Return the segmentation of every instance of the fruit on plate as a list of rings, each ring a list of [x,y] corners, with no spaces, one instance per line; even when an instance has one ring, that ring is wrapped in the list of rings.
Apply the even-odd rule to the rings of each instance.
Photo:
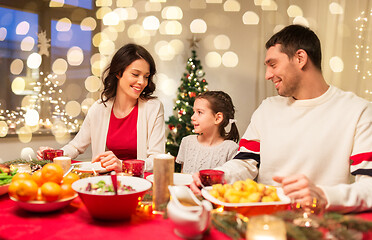
[[[52,202],[57,200],[71,197],[75,195],[75,191],[71,187],[72,183],[79,179],[78,175],[74,173],[70,173],[63,177],[63,172],[62,168],[58,165],[53,163],[48,163],[40,170],[36,171],[31,175],[28,173],[17,173],[13,178],[8,190],[9,195],[21,201],[30,201],[34,200]]]
[[[232,184],[233,185],[227,184],[217,184],[213,185],[209,193],[214,197],[219,200],[223,202],[230,203],[238,203],[261,202],[270,202],[281,201],[277,194],[275,186],[271,186],[257,183],[250,179],[248,179],[244,181],[238,181]]]

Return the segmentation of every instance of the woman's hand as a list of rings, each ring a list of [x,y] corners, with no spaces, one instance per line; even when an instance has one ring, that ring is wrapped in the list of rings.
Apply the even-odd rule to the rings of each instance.
[[[100,154],[95,157],[92,161],[92,163],[96,162],[100,162],[102,167],[109,171],[113,171],[113,170],[117,172],[122,172],[122,164],[121,160],[117,158],[115,154],[111,151],[107,151],[105,152]]]
[[[39,148],[37,152],[37,156],[38,160],[43,160],[43,151],[49,149],[54,149],[46,146],[43,146]]]
[[[190,189],[191,189],[193,193],[200,196],[201,195],[200,186],[201,188],[201,183],[200,176],[199,172],[197,172],[192,175],[193,181],[190,185]]]

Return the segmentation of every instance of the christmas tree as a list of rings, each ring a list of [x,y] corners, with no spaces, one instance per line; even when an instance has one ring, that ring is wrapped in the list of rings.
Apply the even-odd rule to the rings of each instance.
[[[181,79],[181,84],[178,90],[178,94],[176,102],[174,108],[176,114],[170,117],[166,124],[168,124],[169,129],[169,133],[167,137],[166,150],[168,152],[173,156],[177,156],[179,148],[182,138],[188,135],[193,134],[193,126],[191,123],[191,117],[193,114],[193,107],[194,101],[196,96],[203,92],[207,91],[208,82],[204,78],[205,74],[203,70],[200,62],[197,58],[196,52],[192,47],[192,56],[188,59],[186,67],[186,71]],[[194,38],[190,46],[194,47],[197,45]],[[180,166],[176,165],[176,171],[180,171]]]

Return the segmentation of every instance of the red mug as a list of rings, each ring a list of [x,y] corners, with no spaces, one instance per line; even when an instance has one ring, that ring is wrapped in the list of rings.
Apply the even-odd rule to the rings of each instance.
[[[224,179],[224,172],[219,170],[207,169],[203,170],[201,170],[199,171],[201,182],[204,186],[211,186],[215,184],[224,184],[225,180]]]
[[[139,177],[143,178],[144,174],[145,165],[145,161],[141,160],[133,159],[129,160],[123,160],[123,172],[136,177]]]
[[[57,157],[63,156],[63,150],[47,149],[43,151],[43,160],[46,160],[53,161],[54,158]]]

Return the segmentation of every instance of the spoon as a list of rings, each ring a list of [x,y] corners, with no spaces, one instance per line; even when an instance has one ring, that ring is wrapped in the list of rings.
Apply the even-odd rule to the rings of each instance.
[[[116,196],[117,194],[117,176],[115,171],[112,171],[110,175],[111,177],[112,182],[115,194]]]

